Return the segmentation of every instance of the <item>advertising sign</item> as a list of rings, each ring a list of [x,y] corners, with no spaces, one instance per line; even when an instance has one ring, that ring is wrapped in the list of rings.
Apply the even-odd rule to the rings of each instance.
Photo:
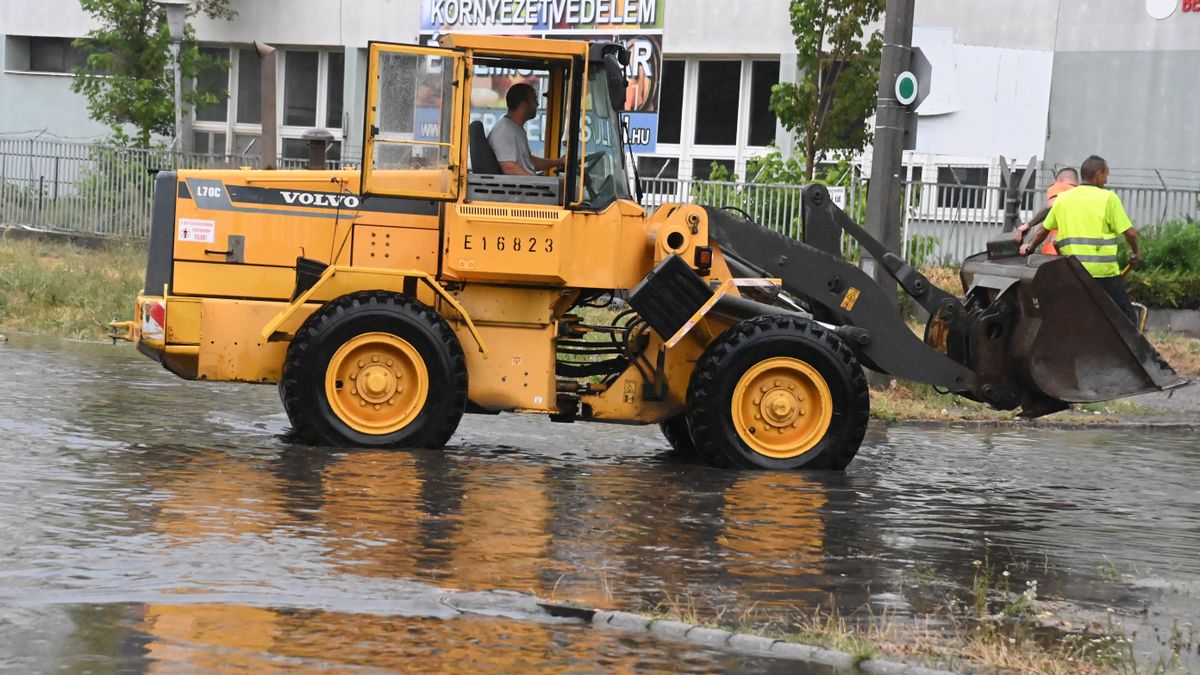
[[[624,42],[631,53],[626,73],[629,82],[623,119],[627,128],[626,143],[635,152],[655,152],[658,124],[658,107],[662,58],[662,34],[665,0],[422,0],[420,21],[423,43],[435,43],[439,34],[449,32],[478,33],[579,40]],[[536,73],[480,67],[474,72],[471,119],[483,121],[486,132],[506,112],[505,95],[513,84],[525,82],[545,92]],[[527,124],[531,151],[535,154],[544,154],[544,113]]]

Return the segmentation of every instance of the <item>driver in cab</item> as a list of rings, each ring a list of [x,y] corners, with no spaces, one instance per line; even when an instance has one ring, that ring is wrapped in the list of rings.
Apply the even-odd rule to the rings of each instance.
[[[524,124],[536,116],[538,111],[538,97],[534,88],[527,84],[519,83],[512,86],[506,94],[508,113],[496,123],[488,136],[488,141],[495,155],[502,173],[506,175],[535,175],[539,172],[564,166],[564,158],[552,159],[532,156]]]

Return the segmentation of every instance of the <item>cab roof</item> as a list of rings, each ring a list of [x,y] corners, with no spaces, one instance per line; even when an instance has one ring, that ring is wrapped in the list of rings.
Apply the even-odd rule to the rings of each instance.
[[[439,45],[446,48],[470,50],[478,52],[483,55],[536,57],[543,58],[559,58],[575,56],[587,59],[589,52],[589,42],[574,40],[560,40],[526,37],[518,37],[495,35],[452,33],[441,36]]]

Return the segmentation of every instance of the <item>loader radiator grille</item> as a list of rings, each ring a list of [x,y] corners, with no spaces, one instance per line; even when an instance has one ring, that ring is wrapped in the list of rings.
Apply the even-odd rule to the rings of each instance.
[[[631,292],[628,302],[665,341],[671,338],[704,304],[714,293],[687,263],[679,255],[672,255],[650,272]]]

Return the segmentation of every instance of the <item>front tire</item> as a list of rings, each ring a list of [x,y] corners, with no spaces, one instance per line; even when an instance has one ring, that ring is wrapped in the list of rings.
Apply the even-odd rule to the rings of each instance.
[[[697,453],[695,445],[691,437],[686,414],[680,413],[660,422],[660,428],[661,432],[670,445],[674,456],[681,459],[693,458]]]
[[[799,317],[771,315],[752,318],[734,325],[710,345],[696,365],[689,387],[687,412],[692,438],[699,454],[714,465],[752,469],[844,469],[856,454],[864,436],[869,416],[869,391],[864,373],[851,351],[837,336],[810,320]]]
[[[289,346],[280,391],[295,437],[307,443],[378,448],[416,447],[441,448],[456,430],[465,408],[467,387],[465,356],[455,334],[441,317],[417,300],[378,290],[347,295],[328,303],[305,322]]]

